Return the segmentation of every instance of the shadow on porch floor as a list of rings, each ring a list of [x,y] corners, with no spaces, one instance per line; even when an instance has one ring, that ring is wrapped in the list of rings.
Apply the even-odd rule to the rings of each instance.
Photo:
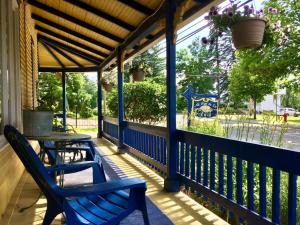
[[[198,224],[209,225],[214,225],[227,224],[227,223],[183,193],[167,193],[163,191],[163,179],[150,169],[129,155],[128,154],[116,155],[117,147],[108,141],[101,139],[95,140],[104,157],[108,157],[108,161],[112,161],[117,167],[113,168],[119,176],[137,177],[145,179],[147,182],[147,195],[154,204],[176,225],[194,225]],[[39,197],[39,189],[29,174],[26,171],[19,183],[11,202],[7,209],[7,212],[4,216],[1,225],[35,225],[42,224],[42,220],[46,209],[46,200],[42,196],[34,206],[21,212],[20,209],[30,205]],[[61,224],[61,215],[59,215],[51,225],[57,225]],[[67,177],[67,185],[79,180],[73,177]],[[85,183],[91,181],[91,179],[85,179]],[[83,176],[87,177],[87,173]],[[153,221],[149,221],[154,225]]]

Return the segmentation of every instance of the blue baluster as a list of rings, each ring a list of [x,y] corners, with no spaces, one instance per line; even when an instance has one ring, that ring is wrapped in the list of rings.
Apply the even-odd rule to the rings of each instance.
[[[197,176],[196,181],[199,183],[201,183],[201,175],[202,159],[201,161],[202,157],[201,148],[200,146],[197,146]]]
[[[193,145],[191,145],[191,179],[194,180],[195,180],[195,146]]]
[[[186,143],[185,146],[185,176],[188,177],[190,176],[190,149],[189,144]]]
[[[231,156],[227,156],[227,198],[231,200],[232,200],[233,196],[233,180],[232,176],[233,168],[233,163],[232,158]]]
[[[254,172],[253,163],[248,161],[247,164],[247,186],[248,192],[247,201],[248,209],[250,210],[254,210]]]
[[[211,150],[210,153],[210,188],[211,190],[215,190],[215,151]]]
[[[261,165],[259,167],[259,186],[259,194],[260,200],[259,198],[260,208],[260,215],[264,217],[268,216],[266,214],[266,167]]]
[[[218,190],[219,194],[223,195],[224,193],[224,156],[223,154],[219,154],[219,166],[218,171],[219,181],[219,185]]]
[[[206,149],[204,149],[204,169],[203,182],[204,186],[208,186],[208,150]]]
[[[182,141],[180,144],[180,174],[184,174],[184,144]]]
[[[274,222],[276,224],[280,224],[280,171],[276,169],[273,169],[272,180],[272,222]]]
[[[288,185],[288,224],[291,225],[296,225],[296,221],[297,197],[297,176],[290,173],[289,172]]]

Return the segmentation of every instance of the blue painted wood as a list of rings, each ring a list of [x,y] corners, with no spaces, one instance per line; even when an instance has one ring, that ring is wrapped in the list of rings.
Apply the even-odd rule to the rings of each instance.
[[[297,176],[296,176],[293,174],[289,173],[288,184],[288,224],[291,225],[296,225],[296,221],[297,215],[296,217],[297,201]]]
[[[185,144],[185,176],[188,177],[190,176],[190,148],[189,144]]]
[[[222,194],[223,196],[224,192],[224,156],[223,154],[219,154],[219,166],[218,170],[219,184],[218,190],[219,194]]]
[[[231,156],[227,155],[227,198],[230,200],[234,199],[233,198],[233,174],[232,176],[233,170],[233,160]]]
[[[266,167],[261,165],[259,167],[259,196],[260,214],[261,216],[266,217],[266,183]]]
[[[65,131],[67,128],[67,117],[66,113],[67,105],[67,98],[66,81],[66,74],[64,71],[62,74],[62,95],[63,105],[62,103],[63,109],[62,108],[63,114],[63,127]]]
[[[236,162],[236,176],[237,190],[236,188],[237,194],[236,192],[237,198],[237,203],[240,205],[244,204],[243,203],[243,163],[241,159],[237,159]]]
[[[206,149],[204,149],[204,169],[203,167],[204,171],[203,178],[203,182],[204,186],[208,186],[208,150]]]
[[[214,150],[210,150],[210,188],[211,190],[215,190],[215,152]]]
[[[253,163],[251,162],[247,162],[247,187],[248,191],[247,200],[247,205],[249,210],[254,210],[254,170]]]
[[[274,222],[276,224],[280,224],[280,171],[273,169],[272,180],[272,222]]]
[[[118,72],[118,78],[117,76],[118,84],[118,113],[119,131],[118,135],[119,139],[119,144],[118,146],[120,149],[124,147],[124,143],[123,132],[124,128],[123,124],[124,118],[124,100],[123,73],[123,60],[122,53],[120,50],[120,48],[118,48],[117,62],[118,68],[117,66]]]
[[[102,123],[102,118],[103,120],[102,113],[102,92],[101,83],[102,71],[97,71],[97,102],[98,118],[98,132],[97,137],[100,138],[102,137],[103,130]]]
[[[168,131],[167,144],[167,179],[166,177],[164,188],[168,191],[176,192],[179,191],[179,183],[180,182],[176,181],[177,176],[176,167],[177,156],[176,125],[176,42],[174,42],[176,35],[176,30],[174,26],[174,21],[176,9],[176,2],[171,0],[167,0],[166,3],[166,40],[166,70],[167,78],[166,76],[167,92],[167,127]]]
[[[195,168],[196,170],[195,161],[195,146],[193,145],[191,145],[191,161],[190,165],[191,169],[191,179],[194,180],[195,180]]]
[[[180,143],[180,174],[184,174],[184,162],[185,148],[184,149],[185,145],[185,144],[181,142]]]
[[[201,176],[202,160],[202,154],[201,147],[197,146],[197,176],[196,181],[199,183],[201,183]]]
[[[299,152],[288,149],[283,149],[275,147],[246,142],[213,136],[186,131],[180,130],[176,130],[176,140],[182,142],[202,146],[207,149],[213,149],[216,151],[225,155],[230,155],[230,156],[239,158],[243,160],[263,165],[268,167],[275,168],[281,171],[284,171],[292,173],[296,175],[300,175],[300,167],[296,165],[300,162],[300,156]],[[269,157],[271,151],[272,153],[272,157]],[[282,158],[287,159],[282,161]]]

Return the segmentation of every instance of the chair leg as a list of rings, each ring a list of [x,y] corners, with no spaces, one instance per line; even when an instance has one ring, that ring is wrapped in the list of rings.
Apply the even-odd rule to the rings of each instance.
[[[48,203],[46,213],[44,218],[43,223],[42,225],[51,225],[52,222],[56,216],[60,213],[57,208],[54,207],[56,206],[50,206]]]
[[[142,205],[141,203],[141,207],[140,209],[142,213],[144,222],[145,225],[150,225],[148,214],[147,209],[146,202],[146,198],[144,198]]]

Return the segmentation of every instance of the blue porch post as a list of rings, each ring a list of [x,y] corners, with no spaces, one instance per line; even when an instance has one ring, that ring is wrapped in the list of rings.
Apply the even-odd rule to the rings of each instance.
[[[63,107],[63,126],[65,131],[66,129],[66,123],[67,125],[66,119],[67,121],[66,114],[67,103],[66,96],[67,98],[66,93],[66,73],[64,72],[62,72],[62,91]]]
[[[167,176],[164,182],[164,190],[171,192],[175,192],[179,191],[179,183],[176,178],[177,174],[176,167],[177,157],[178,159],[177,153],[176,130],[176,40],[176,36],[174,24],[174,17],[176,9],[175,0],[168,0],[167,5],[168,3],[166,18],[166,49],[167,57],[166,61],[167,77],[167,104],[168,108],[167,115],[167,127],[168,131],[167,142]]]
[[[102,96],[101,81],[102,73],[102,69],[101,69],[97,71],[97,96],[98,94],[97,99],[98,116],[98,132],[97,137],[100,138],[102,137],[102,131],[103,133],[102,126],[102,122],[103,118],[102,111]]]
[[[123,124],[124,118],[124,99],[123,80],[123,61],[122,52],[120,48],[118,48],[117,60],[118,80],[118,114],[119,128],[118,132],[119,140],[118,149],[121,153],[124,148],[124,128]]]

